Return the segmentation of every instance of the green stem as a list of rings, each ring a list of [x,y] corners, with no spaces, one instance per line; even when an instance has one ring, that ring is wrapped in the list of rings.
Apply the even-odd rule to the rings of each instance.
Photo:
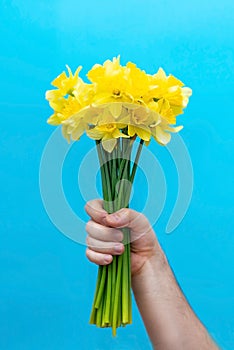
[[[122,324],[122,301],[121,303],[122,299],[122,289],[120,288],[119,298],[118,303],[118,307],[117,322],[117,328],[121,326]],[[122,281],[122,278],[121,279]]]
[[[142,147],[144,142],[145,141],[141,139],[139,144],[137,152],[134,163],[130,177],[130,180],[132,184],[133,182],[137,168],[137,167],[139,160],[142,149]]]
[[[103,191],[104,207],[104,209],[108,211],[109,213],[113,212],[112,203],[112,198],[111,185],[110,180],[111,180],[108,167],[108,163],[107,156],[102,148],[101,143],[100,141],[96,141],[98,155],[99,161],[101,168],[101,174]]]
[[[113,309],[113,317],[112,328],[112,332],[113,336],[116,336],[116,331],[118,319],[118,309],[120,300],[119,299],[121,287],[122,266],[123,264],[123,255],[119,255],[121,256],[118,256],[118,267],[116,283],[115,294]]]
[[[97,327],[101,327],[102,325],[102,321],[103,305],[103,301],[104,301],[102,297],[100,306],[97,311],[96,321],[96,325]]]
[[[95,303],[95,308],[99,309],[100,303],[103,298],[102,298],[105,285],[106,278],[106,274],[107,268],[106,266],[103,266],[102,271],[101,279],[98,291],[97,297]]]
[[[94,298],[94,300],[91,313],[90,320],[90,324],[95,324],[96,318],[96,311],[97,309],[95,308],[95,304],[97,297],[97,295],[99,290],[102,273],[102,270],[103,266],[99,266],[98,271],[98,275],[97,280],[95,293]]]
[[[105,310],[104,317],[104,321],[105,323],[109,323],[110,321],[110,314],[111,296],[112,278],[112,267],[110,263],[107,268],[107,273],[108,271],[107,278],[107,282],[106,299]]]
[[[99,269],[95,294],[90,321],[100,327],[108,327],[112,326],[112,333],[115,337],[117,327],[128,324],[132,322],[131,287],[131,273],[130,250],[130,233],[128,228],[123,229],[124,237],[125,250],[123,254],[119,256],[114,256],[111,264],[107,266],[100,266]],[[117,140],[117,145],[111,154],[104,150],[100,141],[97,141],[97,151],[100,164],[104,204],[104,208],[109,214],[124,207],[128,207],[131,190],[131,185],[134,179],[140,155],[144,141],[141,140],[137,151],[134,164],[131,172],[131,152],[134,139]],[[115,187],[119,181],[119,188]]]
[[[101,326],[102,328],[106,327],[106,323],[107,325],[108,323],[109,322],[105,323],[105,313],[107,302],[107,293],[105,293],[107,292],[103,293],[103,303],[101,308],[102,310]]]
[[[113,260],[111,265],[112,269],[112,285],[111,302],[111,312],[110,319],[112,323],[113,321],[113,310],[115,294],[116,286],[116,274],[117,258],[118,258],[117,256],[113,256]]]
[[[132,306],[131,289],[131,251],[130,236],[130,232],[128,233],[129,241],[129,242],[126,247],[128,256],[128,279],[129,283],[128,298],[129,316],[129,324],[133,323],[132,322]]]
[[[129,272],[128,274],[129,268],[129,263],[128,248],[127,246],[129,242],[129,229],[127,228],[122,229],[122,230],[124,234],[124,238],[123,242],[125,246],[125,250],[123,254],[122,283],[122,323],[126,325],[129,321]]]

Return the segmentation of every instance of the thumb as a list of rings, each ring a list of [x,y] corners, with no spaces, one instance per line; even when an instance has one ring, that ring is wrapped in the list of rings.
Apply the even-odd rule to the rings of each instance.
[[[122,228],[127,227],[131,229],[132,239],[136,239],[147,233],[152,230],[151,226],[149,222],[145,216],[143,214],[128,208],[124,208],[112,214],[107,215],[106,217],[106,221],[109,226],[117,228]]]

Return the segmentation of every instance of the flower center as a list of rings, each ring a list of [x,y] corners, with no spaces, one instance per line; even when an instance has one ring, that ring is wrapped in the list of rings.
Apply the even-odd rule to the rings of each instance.
[[[114,89],[113,91],[113,95],[118,96],[120,96],[121,93],[119,89]]]
[[[113,124],[108,124],[107,123],[106,128],[110,130],[110,129],[114,129],[115,127],[115,125]]]

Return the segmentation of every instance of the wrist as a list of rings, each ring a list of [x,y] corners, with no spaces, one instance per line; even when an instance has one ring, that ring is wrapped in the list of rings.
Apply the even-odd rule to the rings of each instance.
[[[165,254],[160,246],[158,242],[156,242],[154,247],[152,250],[151,254],[147,257],[146,258],[140,269],[135,272],[132,276],[132,287],[135,294],[135,287],[137,284],[141,284],[143,283],[145,279],[149,281],[152,276],[153,280],[154,280],[159,278],[165,274],[170,268]]]

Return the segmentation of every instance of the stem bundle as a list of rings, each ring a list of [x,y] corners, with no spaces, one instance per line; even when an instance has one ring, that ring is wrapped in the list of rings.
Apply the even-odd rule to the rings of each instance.
[[[112,333],[115,337],[117,327],[126,325],[132,323],[131,281],[130,241],[130,232],[128,228],[123,228],[124,239],[123,240],[125,247],[124,253],[119,256],[113,256],[113,262],[106,266],[99,266],[96,288],[90,319],[90,323],[100,327],[112,327]],[[104,209],[110,214],[122,208],[128,207],[131,191],[132,184],[134,179],[143,143],[142,139],[139,144],[134,164],[131,166],[131,156],[134,139],[118,139],[117,145],[110,154],[104,150],[100,141],[96,142],[97,149],[100,165],[102,184]]]

